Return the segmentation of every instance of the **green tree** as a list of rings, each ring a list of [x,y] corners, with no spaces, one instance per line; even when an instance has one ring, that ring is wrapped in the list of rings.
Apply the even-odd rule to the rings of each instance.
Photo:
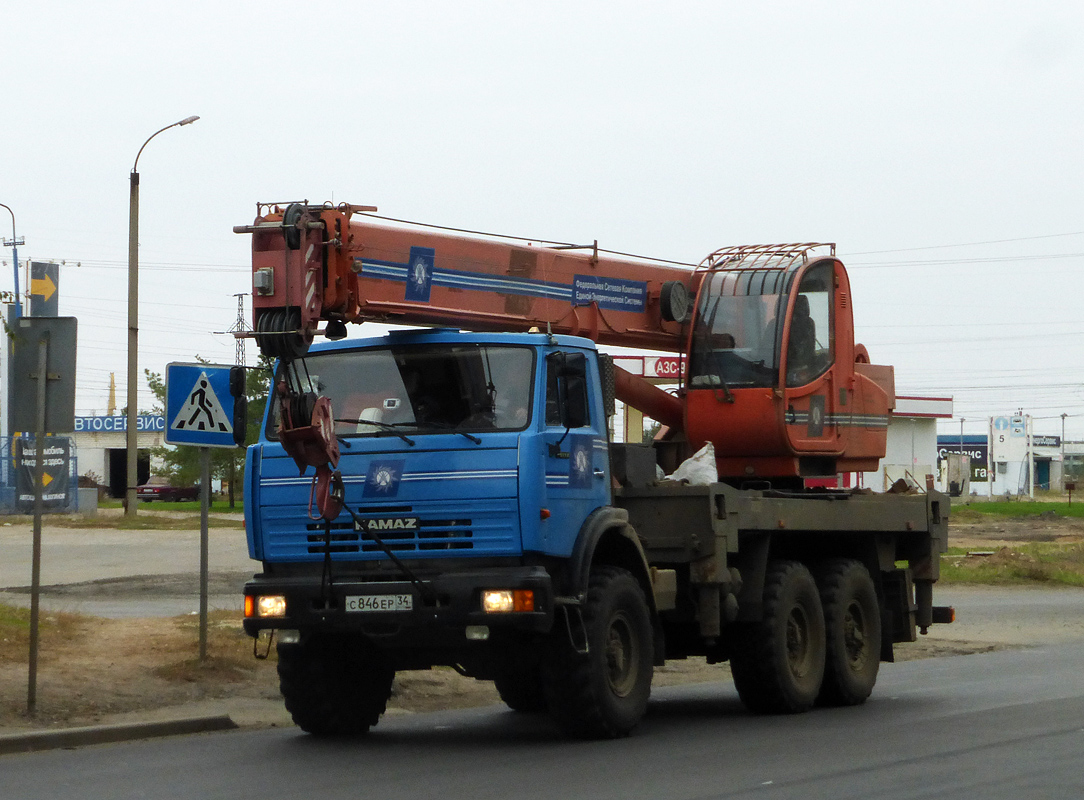
[[[256,365],[246,369],[247,425],[245,443],[250,444],[257,440],[261,426],[273,369],[273,361],[261,355]],[[151,449],[151,455],[162,464],[160,472],[179,485],[184,486],[192,485],[199,480],[201,471],[198,447],[166,445]],[[235,489],[243,473],[245,451],[240,448],[212,448],[210,461],[211,475],[228,483],[228,498],[231,509],[235,506],[236,497]],[[166,402],[166,388],[163,374],[145,370],[146,379],[155,399],[152,413],[164,414]],[[203,359],[197,356],[198,363],[210,363]],[[166,419],[167,426],[173,421]]]

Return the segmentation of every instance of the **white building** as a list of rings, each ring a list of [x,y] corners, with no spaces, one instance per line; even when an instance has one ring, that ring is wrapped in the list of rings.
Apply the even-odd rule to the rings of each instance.
[[[124,496],[127,476],[126,415],[107,416],[83,416],[75,418],[75,429],[72,438],[80,475],[94,474],[102,485],[109,487],[111,496],[119,498]],[[160,415],[140,415],[138,419],[137,438],[138,461],[137,484],[145,482],[150,474],[150,455],[145,451],[164,444],[165,417]]]
[[[877,471],[862,474],[862,485],[879,492],[887,490],[896,480],[903,479],[913,486],[926,487],[927,475],[937,481],[937,420],[951,418],[953,414],[953,398],[900,395],[896,397],[896,406],[890,417],[886,453]]]

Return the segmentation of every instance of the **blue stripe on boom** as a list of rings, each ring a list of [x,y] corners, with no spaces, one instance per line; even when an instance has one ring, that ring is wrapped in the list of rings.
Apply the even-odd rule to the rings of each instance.
[[[435,268],[432,283],[437,286],[555,299],[571,302],[573,298],[573,285],[508,276],[501,276],[483,273]],[[408,265],[404,263],[362,259],[357,259],[361,276],[406,282]]]

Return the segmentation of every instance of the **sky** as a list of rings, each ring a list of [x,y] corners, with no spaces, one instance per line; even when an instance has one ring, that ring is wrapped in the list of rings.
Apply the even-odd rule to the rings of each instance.
[[[944,433],[981,433],[992,415],[1031,413],[1035,432],[1084,439],[1084,207],[1084,6],[1065,2],[700,2],[352,2],[311,5],[293,2],[62,2],[8,3],[0,17],[5,36],[0,52],[0,200],[15,212],[19,259],[60,262],[60,314],[79,318],[76,414],[105,413],[111,373],[125,404],[129,174],[140,146],[156,130],[195,113],[200,121],[158,135],[140,155],[139,343],[140,407],[153,404],[141,371],[197,357],[232,364],[239,293],[250,292],[249,238],[231,231],[252,221],[258,201],[328,201],[375,205],[388,216],[547,240],[592,241],[611,249],[692,262],[727,244],[833,241],[851,276],[856,332],[876,363],[894,364],[898,394],[954,397],[956,418],[940,423]],[[11,247],[0,251],[0,291],[14,289]],[[0,207],[0,234],[11,239],[10,217]]]

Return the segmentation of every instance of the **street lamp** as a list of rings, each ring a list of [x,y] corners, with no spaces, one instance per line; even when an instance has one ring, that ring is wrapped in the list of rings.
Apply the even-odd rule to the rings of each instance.
[[[13,210],[7,205],[0,203],[0,207],[7,209],[11,215],[12,219],[12,236],[11,240],[3,239],[3,246],[12,246],[13,252],[14,274],[15,319],[21,318],[22,314],[19,286],[19,280],[17,246],[25,241],[16,237],[15,220],[15,216]]]
[[[159,134],[171,128],[190,124],[198,120],[200,116],[190,116],[156,131],[146,140],[138,151],[130,176],[129,268],[128,291],[128,339],[126,439],[127,457],[125,506],[125,516],[132,517],[136,516],[137,456],[137,435],[138,413],[137,401],[138,323],[138,209],[139,187],[138,160],[147,144]]]

